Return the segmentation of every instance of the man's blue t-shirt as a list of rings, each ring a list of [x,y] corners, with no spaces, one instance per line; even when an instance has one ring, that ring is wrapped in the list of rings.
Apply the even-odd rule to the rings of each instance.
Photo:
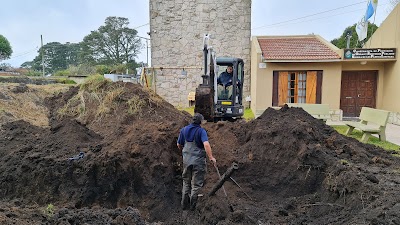
[[[217,80],[218,85],[219,84],[223,84],[224,86],[228,86],[232,85],[232,80],[233,74],[231,73],[229,73],[225,71],[226,72],[221,73]]]
[[[204,128],[197,124],[193,124],[193,123],[181,129],[178,139],[177,143],[183,146],[184,146],[185,142],[186,141],[191,142],[195,141],[196,145],[200,148],[204,148],[203,142],[208,141],[208,137],[206,132]]]

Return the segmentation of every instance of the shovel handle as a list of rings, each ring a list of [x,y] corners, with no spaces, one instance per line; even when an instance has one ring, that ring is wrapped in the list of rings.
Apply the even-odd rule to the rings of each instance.
[[[214,164],[214,166],[217,172],[219,178],[221,181],[221,176],[218,168],[216,164]],[[222,184],[222,188],[225,196],[227,197],[227,194],[225,189],[223,185]]]

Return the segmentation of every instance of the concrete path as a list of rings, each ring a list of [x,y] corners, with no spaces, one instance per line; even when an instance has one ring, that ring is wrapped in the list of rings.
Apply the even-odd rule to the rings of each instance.
[[[391,124],[387,124],[386,131],[386,137],[387,141],[388,141],[395,144],[400,145],[400,126],[398,125]]]
[[[387,124],[386,131],[386,137],[387,141],[395,144],[400,145],[400,126],[398,125],[391,124]],[[330,125],[346,125],[341,121],[329,121],[328,119],[327,124]],[[377,137],[379,136],[377,135],[373,135]]]

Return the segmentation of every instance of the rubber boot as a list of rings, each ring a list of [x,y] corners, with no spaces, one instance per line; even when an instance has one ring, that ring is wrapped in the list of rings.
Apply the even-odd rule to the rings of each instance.
[[[185,194],[187,195],[183,195],[185,196],[183,197],[181,202],[182,210],[188,210],[190,205],[190,199],[189,195]]]
[[[198,198],[198,197],[197,193],[196,195],[192,196],[190,203],[190,210],[193,211],[195,210]]]

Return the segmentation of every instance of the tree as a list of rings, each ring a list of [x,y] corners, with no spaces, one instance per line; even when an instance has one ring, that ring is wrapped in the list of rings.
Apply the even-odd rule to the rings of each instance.
[[[21,67],[19,68],[30,69],[33,67],[34,63],[33,61],[27,61],[23,63],[19,66]]]
[[[12,68],[10,64],[8,63],[1,63],[0,66],[0,71],[6,71],[10,69],[11,68]]]
[[[362,42],[358,41],[358,36],[356,30],[356,25],[358,24],[354,24],[354,25],[347,27],[344,31],[342,35],[338,38],[333,39],[331,42],[333,44],[339,48],[343,49],[346,48],[347,44],[347,38],[346,38],[348,30],[349,30],[352,32],[352,36],[350,42],[350,48],[361,48],[364,42]],[[368,23],[368,27],[367,38],[364,40],[368,40],[372,35],[378,28],[375,24]]]
[[[71,65],[78,65],[79,61],[78,57],[80,50],[80,44],[70,43],[62,44],[58,42],[52,42],[45,45],[38,50],[39,54],[33,61],[32,65],[31,65],[34,70],[42,70],[42,48],[43,48],[44,59],[44,63],[45,71],[52,73],[56,72],[55,71],[67,69]],[[30,66],[29,64],[23,66]]]
[[[0,34],[0,61],[7,59],[9,59],[13,52],[11,46],[9,42],[4,36]]]
[[[129,22],[127,18],[119,17],[107,17],[105,21],[105,25],[101,26],[96,31],[92,31],[89,35],[85,36],[82,45],[82,59],[84,63],[95,64],[115,65],[116,64],[128,63],[134,60],[142,47],[141,41],[137,36],[137,31],[128,27]]]
[[[65,55],[65,59],[67,63],[67,66],[76,66],[80,64],[80,60],[79,56],[81,51],[81,44],[79,43],[70,43],[68,42],[64,45],[66,50]]]

